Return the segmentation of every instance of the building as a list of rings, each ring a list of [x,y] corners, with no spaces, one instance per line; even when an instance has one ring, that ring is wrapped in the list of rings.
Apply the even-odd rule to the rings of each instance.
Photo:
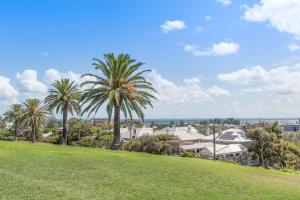
[[[230,160],[238,162],[243,164],[247,164],[248,160],[248,156],[246,147],[244,145],[240,144],[227,144],[229,145],[221,144],[216,144],[215,149],[216,147],[216,159],[219,160]],[[191,152],[198,157],[200,157],[206,159],[213,159],[214,155],[214,148],[213,143],[209,142],[205,143],[197,143],[190,145],[186,145],[180,146],[180,153],[184,153],[182,152],[187,151]]]
[[[231,128],[215,134],[216,136],[216,143],[221,144],[246,144],[250,142],[252,140],[247,139],[246,134],[242,129],[232,128]],[[200,141],[205,142],[212,142],[213,140],[213,135],[208,135],[210,136],[206,136]]]
[[[156,135],[165,134],[177,136],[180,142],[180,144],[184,145],[196,143],[200,142],[205,136],[197,131],[195,128],[190,125],[186,127],[168,127],[158,130],[153,133]]]
[[[293,124],[284,124],[282,125],[284,133],[285,132],[296,132],[300,131],[300,124],[299,123],[295,123]]]
[[[109,124],[109,120],[106,118],[94,118],[87,121],[87,122],[94,126],[102,125],[105,124]],[[112,124],[112,121],[111,122]]]
[[[120,136],[121,140],[129,140],[133,138],[138,137],[145,135],[153,135],[153,129],[148,127],[144,127],[140,128],[132,127],[131,129],[128,127],[124,128],[121,128],[120,131]]]
[[[232,128],[223,131],[219,133],[216,133],[216,142],[215,146],[216,150],[216,159],[221,160],[232,160],[244,164],[248,164],[248,155],[246,145],[247,143],[252,142],[246,136],[245,132],[240,129]],[[200,142],[188,145],[180,145],[180,153],[183,153],[184,151],[188,151],[199,157],[209,159],[213,159],[214,153],[213,135],[209,135],[202,138]]]

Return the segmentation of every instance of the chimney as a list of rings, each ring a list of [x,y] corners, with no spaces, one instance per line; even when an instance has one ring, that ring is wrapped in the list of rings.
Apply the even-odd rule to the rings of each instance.
[[[189,125],[187,129],[187,133],[191,133],[191,125]]]

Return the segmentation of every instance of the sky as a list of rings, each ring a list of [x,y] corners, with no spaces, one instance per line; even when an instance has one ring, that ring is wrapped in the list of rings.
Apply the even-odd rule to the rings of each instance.
[[[119,53],[128,53],[137,60],[145,63],[142,69],[153,69],[146,76],[158,91],[154,107],[145,110],[145,118],[196,118],[229,117],[256,118],[300,117],[300,0],[191,0],[187,1],[177,0],[152,1],[146,0],[104,0],[100,1],[84,0],[42,0],[2,0],[0,6],[0,114],[6,111],[12,103],[21,103],[27,98],[44,98],[50,85],[53,80],[65,77],[80,83],[82,74],[89,72],[97,73],[92,66],[93,58],[103,59],[103,54],[110,52]],[[106,117],[105,111],[101,109],[95,116]]]

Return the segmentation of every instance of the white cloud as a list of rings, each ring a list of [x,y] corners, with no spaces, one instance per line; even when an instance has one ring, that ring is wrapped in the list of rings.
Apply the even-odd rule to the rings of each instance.
[[[27,69],[20,73],[17,73],[16,78],[22,90],[22,93],[27,96],[32,97],[40,97],[44,96],[47,92],[48,91],[48,87],[43,83],[37,79],[37,71],[35,70]]]
[[[230,92],[229,91],[224,89],[217,86],[212,86],[214,87],[210,87],[205,91],[212,96],[230,96]]]
[[[253,93],[261,92],[265,92],[270,95],[279,95],[279,96],[299,101],[300,93],[300,64],[292,66],[282,66],[273,68],[269,70],[265,70],[263,67],[259,66],[252,67],[247,69],[247,68],[242,69],[235,72],[224,74],[219,74],[217,79],[224,81],[234,84],[238,84],[245,85],[255,82],[254,86],[252,85],[247,88],[242,88],[242,92]]]
[[[213,44],[213,47],[207,50],[200,50],[199,51],[198,46],[187,44],[184,45],[184,51],[190,53],[195,56],[221,56],[225,55],[232,54],[236,53],[239,49],[239,44],[234,42],[221,42],[219,43]]]
[[[256,66],[249,69],[245,68],[234,72],[224,74],[220,74],[216,77],[220,80],[228,82],[234,84],[241,84],[245,85],[248,84],[253,81],[258,80],[262,80],[266,78],[266,71],[260,66]]]
[[[291,44],[287,47],[292,51],[295,51],[300,49],[300,46],[296,44]]]
[[[231,4],[232,3],[231,0],[218,0],[216,1],[224,5],[225,6],[227,6]]]
[[[59,72],[58,70],[54,69],[48,69],[45,73],[45,77],[47,81],[47,82],[51,83],[55,81],[55,80],[59,80],[63,78],[67,78],[79,84],[83,83],[84,81],[91,80],[97,80],[93,77],[81,77],[81,74],[76,73],[72,71],[68,71],[67,73]],[[88,86],[84,86],[84,89],[88,88]]]
[[[206,17],[205,15],[205,20],[207,21],[211,21],[213,18],[211,16],[207,15]]]
[[[261,0],[259,4],[256,4],[250,7],[245,5],[246,10],[244,14],[244,19],[249,21],[260,22],[267,22],[277,29],[281,32],[286,32],[292,34],[297,37],[300,37],[300,11],[299,13],[300,7],[300,0]]]
[[[214,100],[214,97],[221,96],[229,96],[229,91],[223,89],[216,86],[206,89],[202,88],[200,83],[202,83],[198,77],[194,77],[186,79],[184,79],[182,84],[176,84],[173,82],[164,78],[154,70],[150,74],[150,79],[155,89],[159,92],[156,95],[159,101],[159,102],[170,105],[195,103],[198,104],[205,102],[209,102]]]
[[[9,78],[2,76],[0,76],[0,102],[4,104],[5,105],[9,105],[13,103],[17,103],[17,98],[19,94],[19,92],[11,85],[10,80]]]
[[[169,21],[165,21],[165,23],[160,26],[161,29],[163,33],[169,33],[170,31],[177,30],[181,30],[186,28],[185,22],[180,20],[172,20],[174,21],[167,20]]]

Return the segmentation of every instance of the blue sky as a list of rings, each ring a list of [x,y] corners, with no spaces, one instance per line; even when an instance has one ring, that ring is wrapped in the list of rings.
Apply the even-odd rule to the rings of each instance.
[[[155,69],[148,77],[159,90],[159,100],[155,103],[155,107],[146,111],[146,118],[179,117],[294,117],[299,116],[300,111],[297,107],[300,94],[300,80],[299,57],[300,47],[299,0],[274,0],[250,1],[210,0],[196,1],[167,0],[158,2],[142,0],[72,1],[62,0],[36,1],[10,1],[0,2],[0,90],[1,112],[5,111],[10,103],[23,101],[27,97],[43,97],[50,82],[56,77],[71,77],[80,83],[79,75],[93,70],[91,64],[94,57],[101,58],[105,52],[127,52],[138,60],[146,63],[145,68]],[[101,111],[97,116],[105,116],[105,112]]]

